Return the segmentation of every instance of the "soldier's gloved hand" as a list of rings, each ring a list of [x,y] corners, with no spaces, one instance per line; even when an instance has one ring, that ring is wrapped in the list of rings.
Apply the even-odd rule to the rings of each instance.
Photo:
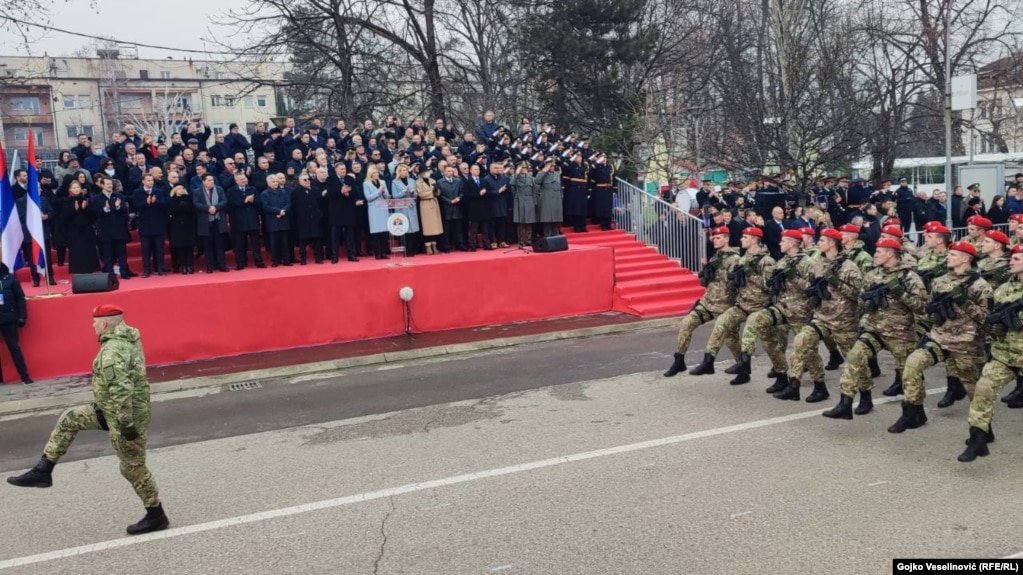
[[[906,294],[906,290],[905,286],[901,283],[897,283],[894,287],[891,288],[890,293],[895,297],[899,298]]]
[[[968,294],[964,291],[958,291],[953,297],[953,302],[957,305],[963,307],[969,304],[970,300]]]
[[[120,433],[125,440],[130,441],[135,441],[139,436],[137,429],[133,426],[130,426],[119,429]]]
[[[835,286],[839,285],[840,279],[838,274],[833,271],[829,270],[824,276],[825,281],[830,285]]]

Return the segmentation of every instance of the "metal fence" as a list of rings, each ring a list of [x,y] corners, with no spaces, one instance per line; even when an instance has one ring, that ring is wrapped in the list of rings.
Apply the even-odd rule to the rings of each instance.
[[[621,179],[617,179],[617,195],[615,199],[614,215],[617,228],[635,236],[637,240],[649,246],[657,248],[658,252],[671,259],[679,262],[680,266],[696,273],[700,271],[706,258],[707,240],[702,220],[697,218]]]

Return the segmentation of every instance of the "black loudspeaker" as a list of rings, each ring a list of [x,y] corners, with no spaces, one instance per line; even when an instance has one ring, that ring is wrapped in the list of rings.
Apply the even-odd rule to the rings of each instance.
[[[72,293],[76,294],[83,293],[92,293],[116,291],[119,287],[119,277],[114,273],[95,273],[91,274],[72,274]]]
[[[782,193],[764,192],[758,192],[755,197],[755,212],[759,215],[766,221],[771,220],[771,213],[774,207],[780,207],[784,209],[786,205],[786,195]]]
[[[558,235],[556,236],[542,237],[533,243],[533,252],[544,253],[555,252],[568,250],[568,239],[563,235]]]

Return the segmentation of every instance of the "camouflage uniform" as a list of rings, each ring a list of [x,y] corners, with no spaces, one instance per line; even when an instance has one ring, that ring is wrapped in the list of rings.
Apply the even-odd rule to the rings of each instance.
[[[991,286],[992,290],[997,290],[1000,285],[1008,281],[1010,277],[1009,268],[1008,266],[1009,262],[1007,256],[1003,255],[1002,257],[987,257],[979,261],[977,265],[978,271],[983,279]]]
[[[940,252],[936,252],[925,247],[921,252],[916,265],[916,271],[922,278],[926,276],[931,279],[923,282],[925,287],[929,295],[933,290],[933,282],[935,278],[945,275],[948,272],[946,264],[947,250]],[[916,329],[918,337],[922,337],[928,334],[931,328],[930,320],[925,313],[921,313],[916,318]]]
[[[828,288],[832,299],[822,301],[813,313],[813,317],[809,324],[797,333],[791,358],[789,372],[789,380],[794,384],[799,381],[807,366],[822,361],[817,347],[822,339],[833,338],[840,350],[846,353],[851,349],[856,337],[857,318],[859,313],[859,296],[862,286],[862,274],[854,262],[841,253],[833,260],[822,258],[814,261],[814,276],[828,278]]]
[[[862,275],[864,275],[875,267],[873,260],[870,254],[865,251],[863,241],[857,240],[852,248],[845,251],[845,257],[853,262],[859,269]]]
[[[981,248],[984,237],[976,238],[968,234],[960,240],[970,244],[976,249],[978,256],[978,262],[985,258]]]
[[[737,252],[730,248],[726,248],[717,251],[707,264],[714,270],[713,279],[707,282],[705,295],[693,307],[691,311],[683,318],[678,336],[677,351],[683,354],[688,350],[693,332],[701,325],[711,321],[727,311],[734,305],[736,294],[735,286],[727,278],[729,272],[739,263],[740,257]],[[738,338],[733,336],[724,342],[738,358]]]
[[[120,473],[130,482],[147,509],[159,505],[158,489],[145,463],[146,431],[150,422],[150,390],[146,375],[145,360],[138,330],[122,323],[100,337],[101,348],[93,364],[92,383],[95,403],[66,410],[59,419],[44,449],[45,457],[55,464],[66,452],[80,430],[107,430],[112,444],[120,462]],[[122,436],[122,430],[133,427],[139,436],[131,442]]]
[[[1016,374],[1023,366],[1023,331],[1009,331],[995,337],[991,347],[991,360],[984,365],[981,377],[977,383],[975,393],[972,399],[968,416],[969,426],[989,432],[994,410],[1000,392],[1006,385],[1016,379]],[[996,307],[1001,304],[1010,304],[1023,299],[1023,284],[1018,277],[1012,277],[995,291],[993,299]],[[1023,317],[1023,313],[1016,311],[1017,318]]]
[[[820,259],[824,259],[824,255],[816,245],[815,245],[805,250],[807,257],[810,261],[815,261]],[[826,337],[824,340],[825,346],[831,355],[839,355],[839,350],[832,337]],[[793,328],[794,333],[798,333],[798,329]],[[810,370],[809,365],[807,370]]]
[[[922,405],[925,395],[923,383],[923,371],[932,366],[944,361],[949,378],[959,378],[971,400],[974,395],[974,388],[985,361],[983,327],[990,308],[992,292],[989,284],[973,271],[961,275],[951,271],[934,280],[932,298],[946,293],[959,291],[959,286],[972,279],[965,295],[966,303],[953,302],[956,319],[945,321],[941,326],[933,325],[926,340],[922,339],[907,359],[903,374],[904,393],[908,404]]]
[[[764,247],[761,252],[755,255],[748,253],[741,257],[736,267],[745,267],[746,283],[743,287],[738,288],[734,306],[721,315],[716,322],[707,344],[707,353],[716,356],[725,341],[737,341],[741,327],[750,313],[763,309],[771,304],[771,295],[767,282],[775,265],[775,261],[770,256]]]
[[[774,273],[781,272],[785,274],[785,290],[774,296],[774,304],[765,309],[752,313],[747,320],[741,339],[741,352],[752,355],[757,339],[761,341],[765,351],[770,359],[774,370],[779,373],[786,373],[788,369],[785,353],[789,329],[796,333],[806,326],[812,311],[809,300],[805,294],[814,273],[813,257],[801,252],[794,255],[785,255],[775,266]],[[823,379],[824,375],[823,365],[819,362],[809,364],[808,369],[813,376]]]
[[[887,307],[879,309],[872,302],[864,301],[861,307],[860,334],[850,352],[840,380],[841,393],[854,398],[857,391],[868,391],[872,389],[873,383],[868,366],[869,359],[877,356],[882,349],[888,349],[895,358],[897,370],[901,373],[907,358],[915,346],[917,338],[914,326],[914,316],[923,313],[928,297],[922,281],[909,265],[903,262],[893,268],[877,267],[865,275],[863,283],[865,292],[878,285],[888,285]]]

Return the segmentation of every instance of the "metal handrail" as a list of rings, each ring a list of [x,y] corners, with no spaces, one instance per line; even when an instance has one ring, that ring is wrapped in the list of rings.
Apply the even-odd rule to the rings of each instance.
[[[677,262],[682,267],[696,273],[700,271],[706,258],[707,248],[707,240],[702,220],[652,194],[617,177],[617,192],[615,200],[614,218],[618,229],[635,236],[637,240],[648,246],[655,247],[659,253]]]

